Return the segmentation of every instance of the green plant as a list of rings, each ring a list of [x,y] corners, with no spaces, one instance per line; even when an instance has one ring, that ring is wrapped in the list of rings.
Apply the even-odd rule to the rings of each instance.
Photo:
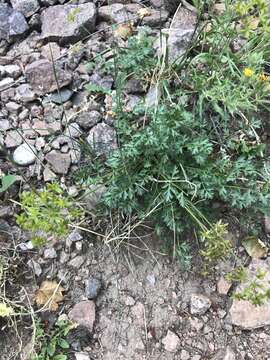
[[[238,300],[244,300],[249,301],[254,305],[259,306],[264,304],[265,302],[270,300],[270,286],[266,287],[264,283],[262,282],[266,276],[266,272],[261,270],[258,270],[252,280],[248,280],[245,284],[243,288],[238,292],[234,293],[233,297]]]
[[[74,325],[68,321],[58,320],[52,330],[47,332],[38,320],[36,323],[36,337],[35,341],[36,343],[36,354],[32,356],[31,360],[67,360],[68,358],[67,352],[70,346],[67,340],[67,336]]]
[[[5,192],[16,180],[16,176],[12,175],[5,175],[1,177],[0,178],[0,193]]]
[[[173,249],[173,257],[177,258],[180,263],[185,270],[190,269],[191,265],[192,256],[190,255],[191,253],[190,245],[186,242],[181,242],[179,241],[175,246],[175,248],[171,243],[171,249]]]
[[[247,281],[248,277],[247,271],[245,267],[244,266],[240,266],[238,267],[237,267],[232,271],[226,275],[226,277],[227,281],[231,282],[235,281],[236,282],[242,283]]]
[[[130,38],[126,48],[116,48],[114,58],[106,64],[98,63],[105,71],[114,71],[116,88],[114,100],[115,127],[118,137],[119,149],[111,154],[101,169],[89,174],[89,182],[104,183],[108,189],[103,198],[103,202],[107,209],[120,211],[125,215],[136,213],[141,219],[150,218],[155,221],[158,234],[172,232],[175,242],[179,244],[190,237],[191,228],[198,229],[203,246],[202,253],[207,262],[226,256],[230,250],[230,242],[224,238],[227,226],[216,220],[221,216],[212,206],[214,202],[219,202],[223,208],[244,216],[255,216],[267,211],[270,196],[269,185],[270,168],[267,160],[266,145],[263,141],[264,117],[269,115],[269,98],[270,84],[268,75],[270,50],[266,45],[270,41],[269,31],[261,31],[266,25],[263,11],[265,0],[252,1],[259,21],[258,26],[243,34],[245,14],[238,13],[236,2],[227,0],[223,14],[216,15],[211,11],[214,1],[198,3],[199,19],[201,10],[206,4],[210,14],[209,21],[200,23],[191,45],[183,55],[172,64],[167,64],[166,70],[154,56],[151,45],[153,41],[147,34],[140,34]],[[152,79],[159,95],[158,106],[139,105],[129,112],[125,111],[122,90],[125,83],[131,76],[140,79]],[[234,46],[238,41],[241,45],[237,50]],[[150,81],[144,81],[146,87]]]
[[[207,264],[209,264],[214,261],[225,258],[231,251],[232,245],[230,240],[226,239],[226,235],[228,234],[227,228],[229,224],[224,224],[220,221],[216,222],[218,223],[213,224],[211,228],[201,232],[200,237],[201,241],[203,245],[203,249],[200,252]]]
[[[67,225],[79,219],[83,216],[83,211],[74,205],[74,200],[65,194],[58,184],[54,183],[55,184],[48,184],[42,191],[37,191],[23,192],[20,196],[20,204],[22,211],[19,215],[16,215],[16,221],[23,229],[32,231],[33,233],[32,243],[37,246],[42,244],[46,241],[45,236],[47,235],[59,237],[66,235],[69,229]]]
[[[249,274],[248,270],[243,266],[241,265],[226,275],[226,279],[231,282],[235,282],[238,283],[239,290],[235,292],[232,296],[234,299],[241,300],[245,300],[250,302],[254,305],[259,306],[263,305],[265,302],[270,300],[270,286],[265,285],[270,283],[264,279],[268,272],[261,269],[258,269],[255,274]]]

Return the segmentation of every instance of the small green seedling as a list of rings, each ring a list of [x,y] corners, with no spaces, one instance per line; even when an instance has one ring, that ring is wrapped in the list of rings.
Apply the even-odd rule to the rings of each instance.
[[[36,191],[23,192],[20,196],[20,204],[22,211],[16,218],[17,224],[26,230],[30,230],[33,234],[33,240],[32,238],[33,245],[41,245],[46,242],[45,238],[43,234],[60,238],[68,233],[70,224],[82,218],[83,216],[83,211],[74,205],[74,200],[67,195],[66,196],[58,184],[54,183],[55,184],[48,184],[43,190],[35,192]]]

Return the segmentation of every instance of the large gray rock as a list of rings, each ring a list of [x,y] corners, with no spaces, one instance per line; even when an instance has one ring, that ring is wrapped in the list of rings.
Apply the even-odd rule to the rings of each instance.
[[[42,12],[42,33],[41,35],[44,40],[49,41],[58,41],[61,43],[65,43],[77,41],[95,30],[96,14],[96,6],[92,3],[85,3],[87,4],[75,5],[58,5],[50,7],[46,9]]]
[[[89,129],[95,125],[100,121],[102,120],[102,116],[98,111],[94,110],[90,111],[83,111],[78,113],[75,120],[83,129]]]
[[[161,34],[162,36],[158,38],[154,46],[157,48],[157,52],[159,56],[165,56],[168,58],[168,62],[171,63],[182,60],[181,58],[190,44],[192,38],[195,31],[195,29],[197,18],[196,14],[182,7],[177,13],[174,18],[172,23],[169,29],[162,29]]]
[[[232,324],[240,327],[244,329],[253,329],[262,327],[270,325],[270,300],[265,301],[264,305],[257,306],[253,305],[250,301],[244,300],[238,300],[234,299],[231,307],[229,313],[231,320]],[[247,282],[239,285],[236,289],[236,293],[243,291],[250,283],[255,280],[258,284],[264,288],[264,290],[270,289],[270,259],[268,258],[267,260],[263,260],[253,259],[249,266],[248,271]],[[263,279],[259,279],[255,276],[259,273],[258,272],[266,273]],[[263,290],[258,289],[259,293]]]
[[[49,61],[45,59],[41,59],[43,60],[38,60],[26,66],[25,73],[27,81],[29,82],[33,90],[36,94],[43,95],[54,91],[58,89],[58,85],[60,89],[61,88],[69,84],[72,80],[72,75],[68,72],[60,68],[55,64],[55,66]]]
[[[25,17],[29,17],[39,10],[40,7],[38,1],[36,0],[11,0],[11,4],[13,8],[14,9],[22,13]]]
[[[0,40],[4,39],[5,40],[9,40],[17,36],[22,35],[29,29],[28,25],[23,14],[19,12],[4,4],[0,4]]]
[[[113,150],[117,149],[117,139],[115,130],[111,127],[104,123],[99,123],[91,129],[87,138],[87,141],[91,147],[97,154],[102,155],[100,154],[105,154],[105,155],[109,153]]]

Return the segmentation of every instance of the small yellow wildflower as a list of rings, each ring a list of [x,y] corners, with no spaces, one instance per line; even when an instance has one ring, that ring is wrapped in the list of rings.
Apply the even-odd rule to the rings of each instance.
[[[243,72],[244,74],[244,76],[248,77],[252,77],[254,73],[254,71],[250,68],[245,68]]]
[[[269,78],[268,76],[263,73],[261,73],[258,77],[259,80],[263,82],[267,81]]]

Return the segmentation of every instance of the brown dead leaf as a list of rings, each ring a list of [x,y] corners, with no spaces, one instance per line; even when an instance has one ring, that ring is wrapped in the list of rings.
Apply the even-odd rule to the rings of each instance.
[[[141,8],[143,9],[139,9],[137,12],[137,16],[138,15],[140,19],[142,19],[147,16],[151,16],[151,11],[147,8]]]
[[[122,24],[118,25],[116,29],[114,30],[114,34],[115,36],[124,40],[127,40],[134,32],[134,28],[132,24],[130,23],[126,23],[128,24]]]
[[[52,311],[56,311],[58,308],[58,303],[63,301],[63,296],[62,292],[64,291],[64,288],[60,286],[59,285],[56,281],[49,281],[45,280],[47,281],[43,281],[38,291],[36,292],[35,297],[35,302],[39,305],[44,305],[46,304],[48,309]]]

